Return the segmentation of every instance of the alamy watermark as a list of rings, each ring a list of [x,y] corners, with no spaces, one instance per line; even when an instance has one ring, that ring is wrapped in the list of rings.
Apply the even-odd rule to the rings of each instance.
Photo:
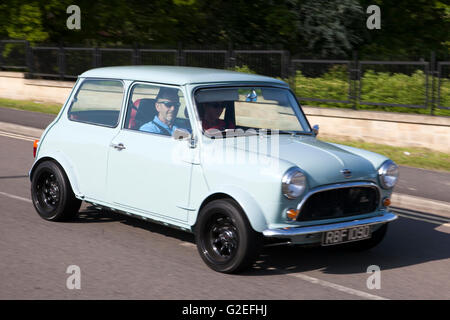
[[[81,289],[81,270],[79,266],[75,265],[71,265],[67,267],[66,272],[66,273],[71,275],[66,279],[66,285],[67,289],[72,290],[77,289]]]
[[[71,5],[66,8],[66,13],[71,15],[66,19],[66,25],[69,30],[81,30],[81,8],[77,5]],[[379,5],[371,5],[366,8],[366,13],[371,15],[366,19],[366,27],[370,30],[381,29],[381,11]]]
[[[81,28],[81,11],[79,6],[75,5],[71,5],[66,9],[66,13],[71,15],[67,18],[66,25],[69,30],[80,30]]]
[[[367,274],[371,274],[368,278],[366,282],[367,288],[371,290],[376,289],[381,289],[381,271],[379,266],[375,265],[370,265],[367,269]]]
[[[217,165],[245,165],[258,166],[263,169],[276,170],[279,168],[280,154],[280,132],[277,130],[257,129],[249,129],[245,131],[242,129],[228,129],[224,132],[216,129],[208,129],[203,137],[199,137],[202,141],[203,145],[200,156],[202,164]],[[172,161],[186,160],[192,157],[192,152],[197,149],[188,148],[186,144],[180,143],[176,148],[172,149]]]
[[[381,11],[379,6],[375,5],[370,5],[369,7],[368,5],[366,12],[368,14],[372,14],[367,18],[366,22],[366,25],[369,30],[377,29],[381,29]]]

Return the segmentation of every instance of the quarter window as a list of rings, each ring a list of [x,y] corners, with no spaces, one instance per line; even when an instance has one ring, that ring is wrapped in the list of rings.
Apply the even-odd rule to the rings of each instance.
[[[94,124],[111,127],[115,127],[117,125],[122,104],[123,96],[123,85],[121,81],[115,80],[85,80],[81,85],[74,99],[68,114],[70,120]]]

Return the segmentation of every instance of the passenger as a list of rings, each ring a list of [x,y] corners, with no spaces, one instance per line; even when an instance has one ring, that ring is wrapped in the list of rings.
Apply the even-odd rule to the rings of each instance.
[[[161,88],[156,98],[155,107],[158,113],[153,120],[149,122],[142,125],[139,130],[143,131],[171,136],[177,127],[174,123],[180,106],[178,93],[178,89],[170,88]]]
[[[202,109],[201,114],[202,112],[202,126],[204,131],[211,129],[216,129],[222,131],[226,129],[234,129],[234,126],[229,124],[225,121],[219,118],[223,111],[225,107],[223,103],[219,102],[206,102],[201,105]]]

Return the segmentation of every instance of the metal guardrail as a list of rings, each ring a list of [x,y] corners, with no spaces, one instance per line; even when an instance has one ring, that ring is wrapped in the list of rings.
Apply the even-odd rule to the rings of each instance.
[[[438,62],[437,65],[437,76],[438,80],[437,91],[437,96],[436,107],[440,109],[443,109],[450,110],[450,104],[446,106],[440,104],[442,103],[441,98],[441,88],[443,80],[449,83],[450,83],[450,62]],[[442,73],[443,66],[448,68],[449,70],[447,74],[449,76],[445,77],[441,77]]]
[[[360,67],[358,71],[360,73],[359,80],[358,103],[364,105],[389,106],[396,107],[422,108],[427,108],[429,99],[428,95],[429,91],[428,89],[429,67],[429,63],[421,61],[412,62],[406,61],[360,61],[359,64],[360,66],[369,65],[379,65],[412,66],[417,65],[424,66],[425,81],[424,92],[424,103],[420,105],[409,104],[391,103],[379,102],[381,101],[374,102],[364,101],[361,97],[361,93],[363,86],[363,81],[361,76],[362,70]]]
[[[291,73],[294,77],[293,87],[297,89],[297,85],[301,86],[302,84],[295,83],[297,71],[301,71],[303,75],[307,75],[308,79],[315,78],[325,74],[329,71],[331,66],[345,66],[346,80],[346,88],[342,87],[339,95],[341,99],[331,98],[317,98],[310,91],[307,97],[302,90],[295,90],[300,101],[308,101],[330,103],[343,103],[352,105],[355,110],[358,105],[411,108],[430,110],[430,114],[434,114],[434,110],[441,109],[450,110],[450,106],[443,104],[448,102],[450,97],[446,94],[445,99],[443,99],[443,84],[446,83],[446,90],[448,90],[450,83],[450,62],[437,62],[435,71],[433,68],[433,63],[425,61],[371,61],[345,60],[324,60],[302,59],[292,59]],[[376,67],[380,67],[384,73],[411,75],[420,70],[423,72],[423,87],[405,88],[405,90],[420,90],[422,98],[416,103],[405,103],[388,101],[384,101],[382,97],[372,98],[367,98],[364,91],[365,87],[365,72],[369,70],[375,72]],[[330,85],[329,90],[335,94],[337,89],[334,85]],[[443,67],[448,69],[446,73],[442,73]],[[311,73],[311,66],[316,66],[318,65],[323,66],[313,68]],[[410,70],[393,71],[401,68]],[[303,86],[307,88],[309,83],[304,83]],[[437,80],[437,86],[434,84]],[[405,91],[406,95],[409,93]]]
[[[0,40],[0,68],[4,68],[6,65],[10,69],[14,69],[23,70],[28,68],[29,42],[24,40]],[[17,52],[18,47],[19,47],[19,51],[24,51],[22,52]],[[8,47],[7,46],[8,44],[13,45]],[[5,57],[5,51],[8,54]],[[20,55],[16,54],[18,53],[23,53]],[[20,50],[20,47],[22,47],[22,50]]]
[[[259,74],[282,78],[288,81],[297,93],[299,100],[324,103],[338,103],[351,104],[355,110],[358,105],[398,107],[410,108],[429,109],[432,115],[436,109],[450,110],[450,105],[445,105],[449,100],[443,93],[443,87],[450,83],[450,61],[435,62],[434,53],[430,62],[424,61],[359,61],[355,56],[349,60],[290,59],[290,53],[285,50],[233,50],[230,46],[229,50],[212,50],[182,49],[180,45],[178,49],[114,48],[64,47],[52,46],[31,46],[28,41],[20,40],[0,40],[0,70],[18,70],[28,72],[28,77],[39,77],[63,79],[75,79],[80,74],[89,69],[103,66],[122,65],[173,65],[232,69],[245,66]],[[422,69],[424,74],[423,97],[422,103],[396,103],[379,100],[368,99],[364,96],[365,80],[365,71],[369,66],[382,68],[386,72],[391,72],[396,68],[410,68],[410,71],[399,71],[399,73],[411,74],[418,67]],[[326,74],[333,66],[341,66],[346,73],[345,78],[345,86],[341,88],[329,88],[340,91],[337,98],[319,98],[313,94],[305,95],[297,88],[296,78],[297,71],[310,78],[316,78]]]
[[[313,64],[338,65],[342,64],[347,66],[348,74],[348,92],[347,99],[344,100],[340,99],[325,99],[309,97],[298,96],[296,97],[300,100],[306,101],[323,102],[344,103],[353,104],[352,93],[352,79],[351,75],[352,71],[352,62],[349,60],[325,60],[303,59],[295,59],[291,60],[292,69],[297,70],[294,65],[301,64]]]

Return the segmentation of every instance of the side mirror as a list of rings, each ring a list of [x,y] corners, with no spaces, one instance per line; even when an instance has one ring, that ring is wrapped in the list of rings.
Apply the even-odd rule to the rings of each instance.
[[[190,132],[185,129],[177,128],[176,128],[173,133],[172,136],[175,140],[185,140],[189,139],[191,135]]]
[[[313,126],[312,130],[315,136],[317,136],[319,133],[319,124],[318,126],[317,124]]]
[[[197,144],[197,142],[195,138],[189,131],[185,129],[178,128],[173,132],[172,137],[176,140],[181,141],[186,140],[184,141],[189,141],[189,147],[191,148],[195,148]]]

